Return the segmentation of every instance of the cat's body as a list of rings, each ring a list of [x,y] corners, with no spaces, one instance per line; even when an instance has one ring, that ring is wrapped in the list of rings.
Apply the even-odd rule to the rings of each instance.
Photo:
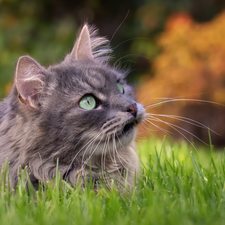
[[[16,185],[19,172],[19,165],[23,168],[27,166],[31,175],[32,182],[51,180],[55,176],[57,160],[59,160],[59,170],[65,179],[69,180],[71,184],[75,185],[78,177],[82,177],[85,173],[88,178],[91,165],[92,176],[96,181],[102,177],[107,182],[114,177],[122,182],[126,183],[132,187],[135,175],[139,170],[139,160],[135,148],[136,125],[143,120],[145,111],[143,106],[135,101],[135,97],[132,88],[125,82],[125,72],[117,70],[107,65],[107,55],[110,51],[108,47],[103,46],[108,42],[103,38],[97,37],[94,32],[86,24],[81,31],[72,51],[63,62],[46,69],[29,56],[23,56],[18,60],[13,87],[9,96],[0,103],[0,166],[4,165],[7,157],[9,164],[9,174],[14,186]]]

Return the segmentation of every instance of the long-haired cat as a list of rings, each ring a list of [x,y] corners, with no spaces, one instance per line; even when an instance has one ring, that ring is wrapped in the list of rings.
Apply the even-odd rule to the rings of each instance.
[[[96,30],[85,24],[79,34],[71,53],[67,55],[61,63],[45,68],[29,56],[23,56],[19,58],[16,68],[13,86],[10,95],[0,102],[0,166],[4,165],[6,158],[9,163],[9,176],[14,187],[16,186],[19,173],[19,167],[27,166],[30,173],[30,178],[34,185],[39,181],[47,182],[55,176],[56,171],[57,159],[59,160],[59,170],[63,177],[75,186],[78,178],[84,176],[88,177],[91,168],[92,177],[95,181],[102,178],[108,185],[110,180],[115,178],[132,188],[134,181],[134,177],[139,173],[139,159],[135,149],[136,126],[144,119],[145,109],[141,104],[136,102],[133,90],[125,81],[126,71],[116,69],[108,65],[110,50],[107,39],[96,36]]]

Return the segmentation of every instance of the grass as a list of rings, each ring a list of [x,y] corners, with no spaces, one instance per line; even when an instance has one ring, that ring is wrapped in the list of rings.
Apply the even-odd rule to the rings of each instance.
[[[82,191],[81,188],[73,189],[67,184],[59,182],[59,176],[56,177],[55,183],[51,182],[45,187],[45,191],[39,191],[28,195],[25,189],[25,182],[26,178],[22,172],[16,192],[9,192],[7,189],[7,179],[4,179],[4,170],[1,184],[0,199],[0,224],[14,225],[38,224],[47,225],[68,224],[99,224],[115,224],[119,225],[134,224],[174,224],[212,224],[217,225],[225,224],[225,155],[223,151],[215,152],[209,147],[199,147],[197,152],[192,147],[184,142],[180,143],[176,142],[172,144],[161,140],[148,140],[138,144],[139,153],[141,158],[143,175],[131,193],[121,195],[115,188],[110,192],[103,188],[99,190],[97,194],[94,192],[92,184],[90,182]]]

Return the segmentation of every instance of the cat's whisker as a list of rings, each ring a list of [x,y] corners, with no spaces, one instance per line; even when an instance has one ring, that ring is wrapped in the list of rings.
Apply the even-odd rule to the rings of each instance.
[[[173,127],[175,127],[184,131],[197,139],[206,145],[209,146],[208,144],[199,138],[195,135],[189,131],[181,127],[176,125],[162,120],[158,118],[152,116],[152,118],[156,119],[158,121],[168,125],[169,126],[173,129],[177,131],[178,130]]]
[[[150,132],[155,132],[159,131],[159,127],[158,129],[152,129],[148,127],[148,123],[146,122],[150,122],[146,120],[148,119],[146,117],[145,119],[141,125],[142,127],[143,125],[144,129],[149,131]],[[147,126],[145,126],[146,123]],[[162,131],[162,130],[161,129],[161,131]]]
[[[132,165],[131,163],[130,163],[121,156],[118,150],[115,152],[117,152],[118,158],[120,158],[122,160],[126,163]],[[117,136],[119,135],[116,135],[118,140],[119,141],[121,146],[123,147],[121,148],[124,148],[123,144],[121,142],[119,137]],[[127,169],[123,163],[122,162],[121,160],[121,164]]]
[[[175,119],[179,121],[180,121],[193,125],[197,127],[203,128],[209,130],[209,131],[214,133],[218,135],[220,134],[216,133],[216,132],[205,125],[197,121],[187,117],[185,117],[174,115],[157,114],[148,113],[147,112],[147,117],[148,115],[163,117]]]
[[[102,176],[105,183],[106,183],[105,175],[104,168],[104,154],[106,154],[107,146],[108,137],[106,138],[105,139],[105,140],[101,155],[101,166]]]
[[[162,104],[164,104],[170,102],[186,101],[188,101],[200,103],[207,103],[214,104],[222,106],[225,106],[225,105],[212,101],[205,100],[193,99],[185,99],[177,98],[179,99],[168,98],[170,99],[166,100],[155,103],[144,106],[144,107],[148,109],[150,108],[154,108]]]
[[[105,178],[104,179],[109,190],[110,190],[110,187],[107,181],[108,179],[108,175],[107,177],[105,170],[106,172],[106,155],[109,150],[110,153],[109,148],[108,150],[107,152],[107,148],[106,151],[104,163],[104,167],[103,167],[105,171],[104,172]],[[110,138],[108,135],[108,140],[107,144],[108,142],[108,147],[109,147],[109,144]]]
[[[115,35],[124,22],[128,16],[130,11],[130,9],[128,9],[128,11],[126,15],[115,31],[112,36],[110,40],[111,43]]]
[[[73,163],[73,162],[78,154],[81,152],[79,150],[76,156],[75,154],[75,156],[69,165],[67,171],[66,171],[64,176],[67,177],[69,171]],[[82,139],[83,139],[89,134],[96,129],[92,129],[91,131],[86,134],[86,135],[81,137],[81,135],[73,150],[74,152],[77,146],[80,142]],[[54,158],[58,156],[59,153],[57,152],[54,154],[53,154],[48,158],[43,161],[42,160],[42,164],[44,164],[48,161],[51,160],[49,159],[53,157],[54,157]]]
[[[119,171],[119,169],[117,169],[119,174],[120,178],[121,179],[127,183],[129,185],[131,184],[125,179],[127,178],[123,176],[126,175],[127,175],[128,172],[132,172],[130,171],[129,170],[123,163],[120,159],[119,154],[118,156],[118,152],[115,145],[115,155],[116,153],[121,164],[126,171],[126,173],[124,173],[124,170]]]
[[[148,130],[149,134],[156,139],[155,135],[151,132],[154,131],[158,131],[158,128],[157,130],[151,129],[148,127],[147,121],[145,121],[146,119],[145,117],[145,119],[140,126],[141,129],[144,130],[145,133],[145,130]],[[136,137],[136,141],[141,141],[144,139],[137,139]],[[145,126],[146,123],[147,126]],[[146,137],[145,137],[146,139],[148,138]]]
[[[151,93],[152,93],[160,89],[171,85],[173,82],[168,82],[167,84],[163,85],[160,86],[150,91],[148,91],[148,93],[139,100],[140,104],[146,97],[149,97]],[[161,98],[150,98],[153,99],[161,99]],[[163,99],[165,98],[162,98],[162,100]]]
[[[133,165],[127,161],[120,155],[118,150],[116,149],[115,148],[116,152],[116,153],[121,164],[122,164],[123,168],[125,168],[127,172],[132,173],[130,174],[135,174],[135,172],[129,171],[129,170],[124,164],[122,161],[122,160],[127,164],[131,166]],[[119,139],[119,137],[117,136],[118,141]],[[129,184],[128,181],[127,183]]]
[[[93,148],[95,141],[96,143],[97,138],[104,132],[101,131],[100,133],[96,135],[92,141],[86,148],[83,154],[82,159],[82,166],[84,163],[84,159],[87,151],[89,150],[89,152],[92,152],[92,147],[90,151],[89,148],[91,145]],[[98,146],[101,140],[100,140],[97,146]]]
[[[103,137],[103,135],[94,149],[89,157],[83,165],[84,169],[85,169],[88,163],[94,154],[97,149],[99,145],[102,140]]]
[[[203,143],[207,145],[209,145],[203,141],[195,135],[185,129],[175,125],[168,122],[166,122],[158,118],[152,116],[152,118],[154,121],[161,122],[167,125],[177,132],[184,138],[188,141],[188,144],[189,142],[196,151],[197,151],[197,150],[192,142],[180,131],[177,129],[180,129],[188,133]]]
[[[126,55],[122,57],[121,57],[112,65],[115,67],[117,67],[118,62],[125,58],[130,57],[139,57],[137,56],[141,57],[140,56],[147,59],[151,61],[152,59],[141,54],[130,54]]]
[[[116,135],[114,132],[114,151],[115,149],[114,156],[115,159],[115,156],[118,156],[118,158],[122,166],[128,171],[128,169],[123,163],[120,158],[120,156],[117,149],[116,142]],[[125,179],[119,170],[120,169],[117,169],[120,176],[124,181]]]
[[[113,164],[114,164],[117,169],[117,161],[115,157],[115,153],[114,148],[115,150],[115,143],[116,145],[115,140],[115,134],[116,133],[112,134],[112,153],[114,160]]]
[[[123,179],[123,175],[122,177],[121,174],[118,167],[119,167],[118,164],[117,160],[116,159],[116,146],[115,133],[113,135],[113,140],[112,138],[113,142],[112,154],[113,153],[115,167],[119,175],[119,177]]]
[[[83,154],[82,160],[81,162],[82,166],[80,170],[82,171],[82,176],[84,179],[85,173],[85,169],[87,165],[87,164],[89,161],[91,157],[94,153],[98,146],[98,145],[96,147],[92,152],[88,159],[87,158],[84,162],[84,157],[86,153],[87,150],[89,150],[89,146],[93,146],[95,142],[99,136],[99,134],[100,136],[102,132],[100,132],[100,133],[93,138],[92,137],[92,142],[87,146]],[[101,142],[101,138],[98,143],[99,144]],[[91,150],[90,151],[91,153]]]
[[[76,149],[76,148],[82,139],[86,138],[89,134],[95,130],[97,130],[95,127],[94,129],[90,130],[87,134],[78,136],[80,137],[73,149],[73,153]],[[69,166],[68,171],[72,165],[73,161],[75,160],[76,156],[75,156]],[[72,135],[68,137],[70,137],[73,135],[71,134]],[[79,152],[78,153],[79,155]]]
[[[102,156],[102,160],[101,167],[103,179],[107,188],[110,190],[110,185],[109,187],[108,179],[111,179],[107,177],[106,170],[106,156],[108,151],[107,148],[109,146],[109,142],[110,138],[107,134],[105,142],[106,144],[104,148],[103,149]]]
[[[130,163],[129,162],[123,159],[123,158],[119,153],[119,151],[117,151],[118,156],[126,163]],[[116,133],[116,136],[118,140],[118,141],[122,147],[123,149],[124,147],[125,146],[121,143],[120,139]]]
[[[110,148],[108,152],[111,160],[114,164],[114,160],[111,154]],[[109,138],[112,139],[112,137]]]
[[[88,159],[87,162],[89,161],[94,154],[96,150],[97,150],[100,143],[101,143],[104,136],[102,134],[102,136],[99,141],[97,145],[95,147]]]
[[[84,148],[92,142],[95,137],[92,138],[79,150],[73,158],[65,174],[65,177],[67,177],[69,171],[72,165],[76,158],[81,152]],[[89,134],[95,130],[97,129],[92,129],[91,131],[86,134],[83,138],[87,136]],[[79,141],[81,141],[82,137],[75,146],[74,149],[75,151],[77,144],[78,146]]]
[[[131,38],[124,41],[119,44],[114,48],[112,49],[115,50],[116,49],[123,44],[130,41],[135,40],[151,40],[151,38],[141,37],[137,37],[135,38]]]
[[[166,134],[174,134],[172,132],[168,131],[161,127],[157,125],[148,119],[146,121],[153,125],[153,126],[157,128],[161,131]],[[157,121],[156,119],[155,121]]]

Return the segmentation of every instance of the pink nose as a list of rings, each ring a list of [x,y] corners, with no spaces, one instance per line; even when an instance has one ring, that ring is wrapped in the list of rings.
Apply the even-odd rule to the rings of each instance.
[[[127,112],[131,113],[136,119],[137,113],[137,107],[136,103],[133,104],[127,107]]]

